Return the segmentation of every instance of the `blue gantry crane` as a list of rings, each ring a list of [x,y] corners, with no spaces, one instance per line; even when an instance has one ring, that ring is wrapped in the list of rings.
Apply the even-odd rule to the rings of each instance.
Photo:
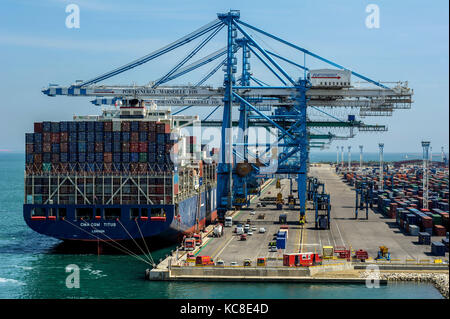
[[[389,116],[394,109],[406,109],[411,107],[413,93],[406,83],[398,82],[393,88],[372,79],[243,21],[238,10],[231,10],[226,13],[219,13],[214,21],[175,41],[136,60],[86,81],[78,81],[69,86],[50,85],[42,90],[45,95],[88,96],[96,98],[91,102],[97,105],[114,104],[131,97],[152,101],[159,106],[181,107],[174,114],[184,112],[193,107],[204,107],[212,109],[202,120],[202,126],[221,126],[221,151],[218,169],[218,191],[217,202],[219,218],[224,218],[226,211],[235,206],[249,205],[249,196],[258,188],[259,180],[276,176],[285,176],[297,179],[300,216],[304,216],[306,207],[308,158],[310,148],[324,148],[333,140],[350,138],[355,135],[355,130],[362,132],[387,130],[386,126],[365,124],[354,115],[358,112],[360,118],[371,116]],[[149,62],[194,41],[200,41],[165,74],[146,85],[102,85],[98,83]],[[213,67],[193,85],[166,85],[172,81],[213,63]],[[269,39],[300,54],[302,58],[289,58],[264,45],[255,34]],[[223,29],[225,33],[225,46],[191,62]],[[272,142],[249,141],[249,128],[264,128],[273,138]],[[254,73],[251,67],[251,58],[263,66],[264,72],[272,75],[277,84],[269,84]],[[215,87],[204,85],[221,67],[224,72],[223,86]],[[327,65],[333,68],[312,70],[306,66],[306,57]],[[367,87],[352,87],[351,76],[363,80]],[[217,110],[222,110],[222,119],[212,118]],[[335,130],[349,130],[350,134],[338,135]],[[345,114],[337,114],[337,110],[351,110]],[[233,138],[233,127],[238,129],[237,137]],[[238,118],[234,117],[233,109],[237,110]],[[296,70],[288,72],[287,66]]]

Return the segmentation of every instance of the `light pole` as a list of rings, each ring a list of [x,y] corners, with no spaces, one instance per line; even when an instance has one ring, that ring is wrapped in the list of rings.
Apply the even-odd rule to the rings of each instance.
[[[343,170],[344,166],[344,148],[345,147],[341,146],[341,167]]]
[[[362,172],[362,168],[363,152],[363,145],[359,145],[360,151],[360,169]]]
[[[422,205],[424,209],[428,209],[428,164],[429,156],[430,142],[428,141],[422,141],[423,153],[423,201],[423,205]]]
[[[383,177],[384,179],[383,174],[384,166],[383,159],[383,155],[384,143],[379,143],[380,157],[380,166],[379,170],[380,174],[380,190],[384,190],[383,189],[384,182]]]
[[[348,171],[352,170],[351,169],[351,146],[348,146]]]

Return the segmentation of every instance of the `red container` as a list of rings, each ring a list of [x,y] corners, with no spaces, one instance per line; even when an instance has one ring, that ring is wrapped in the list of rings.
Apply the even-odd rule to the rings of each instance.
[[[68,142],[68,133],[66,132],[61,132],[60,135],[60,141],[61,143],[66,142]]]
[[[50,153],[51,151],[51,143],[49,143],[45,142],[44,144],[43,142],[43,152],[46,153]]]
[[[138,143],[139,147],[139,152],[147,152],[148,150],[148,146],[147,142],[140,142]]]
[[[130,143],[128,142],[122,142],[122,152],[130,152]]]
[[[142,122],[139,122],[139,130],[140,132],[144,132],[148,131],[148,122],[144,121],[140,121]]]
[[[156,122],[154,121],[149,121],[148,124],[148,132],[153,133],[157,132],[156,131]]]
[[[158,122],[156,124],[156,132],[159,133],[170,133],[170,125],[168,123],[164,123]]]
[[[173,187],[174,194],[178,194],[179,190],[179,185],[178,184],[174,184],[174,189]]]
[[[128,121],[122,121],[121,124],[121,131],[126,131],[126,132],[130,131],[130,122]]]
[[[422,222],[422,226],[425,228],[432,228],[433,226],[433,222],[431,217],[425,216],[421,218]]]
[[[446,234],[446,230],[444,226],[438,225],[434,225],[433,231],[434,229],[434,234],[437,236],[445,236]]]
[[[111,132],[112,130],[112,122],[110,121],[106,121],[108,122],[104,122],[104,131],[107,132]]]
[[[52,153],[51,158],[52,165],[53,164],[58,164],[60,161],[60,157],[58,153]]]
[[[139,142],[139,132],[131,132],[130,137],[130,141],[133,142]]]
[[[32,143],[27,143],[26,146],[26,153],[28,154],[32,154],[34,150],[34,144]]]
[[[68,143],[60,143],[60,152],[63,153],[67,153],[68,151]]]
[[[37,164],[43,163],[42,162],[42,154],[34,154],[34,163]]]
[[[34,132],[37,133],[42,133],[42,123],[40,122],[35,122],[34,125]]]
[[[130,152],[139,152],[139,143],[135,142],[131,142],[130,145]]]
[[[112,161],[112,153],[109,152],[105,152],[104,155],[104,162],[107,163],[111,163]]]
[[[54,143],[59,143],[60,141],[60,133],[51,133],[51,142]]]
[[[103,152],[103,143],[101,142],[96,142],[95,145],[95,152]]]

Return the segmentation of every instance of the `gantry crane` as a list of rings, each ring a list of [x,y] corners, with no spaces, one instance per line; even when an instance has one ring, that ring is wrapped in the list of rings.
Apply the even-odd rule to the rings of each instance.
[[[226,13],[219,13],[215,20],[170,44],[136,60],[86,81],[78,81],[69,86],[50,85],[41,91],[46,95],[87,96],[96,98],[92,101],[96,105],[120,103],[122,99],[133,97],[154,102],[159,106],[182,107],[173,114],[186,111],[192,107],[205,107],[213,109],[202,121],[202,126],[218,126],[222,128],[220,162],[218,168],[218,192],[217,201],[219,218],[224,218],[226,211],[235,206],[249,205],[249,188],[258,186],[258,179],[276,176],[297,177],[301,217],[305,214],[307,176],[309,149],[314,147],[325,148],[333,139],[344,139],[353,137],[356,129],[361,132],[388,130],[385,126],[366,124],[356,117],[354,109],[359,110],[359,117],[392,115],[393,110],[410,108],[413,93],[406,83],[398,82],[392,87],[369,78],[241,20],[239,11],[232,10]],[[197,39],[199,43],[164,75],[144,85],[99,85],[98,83],[160,57]],[[317,83],[317,76],[310,76],[315,73],[305,65],[307,57],[331,66],[332,70],[342,70],[364,82],[366,87],[354,87],[349,81],[343,85],[336,85],[335,76],[325,76],[323,82]],[[251,33],[268,38],[303,55],[303,59],[288,58],[267,48]],[[214,67],[193,85],[167,85],[167,83],[216,61]],[[226,34],[224,47],[188,64],[223,28]],[[249,143],[248,132],[249,127],[262,127],[275,137],[275,142],[265,143]],[[252,55],[279,84],[266,84],[251,71],[250,61]],[[224,74],[223,86],[218,87],[203,85],[222,67]],[[233,126],[239,127],[237,139],[233,141],[231,133]],[[218,109],[222,109],[222,118],[213,120],[212,116]],[[339,136],[332,130],[349,130],[349,134]],[[336,110],[350,110],[350,114],[336,114]],[[293,67],[297,71],[287,72],[283,65]],[[233,107],[238,111],[238,118],[233,118]],[[243,53],[238,65],[238,50]],[[242,72],[237,79],[238,67]],[[258,148],[255,152],[252,147]]]

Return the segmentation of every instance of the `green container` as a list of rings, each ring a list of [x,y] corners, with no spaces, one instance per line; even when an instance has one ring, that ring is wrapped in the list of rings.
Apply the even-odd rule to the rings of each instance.
[[[438,214],[432,214],[433,224],[434,225],[442,225],[442,216]]]
[[[147,153],[139,153],[139,162],[143,163],[147,162]]]
[[[50,172],[52,168],[52,167],[51,163],[43,163],[42,166],[43,171],[46,172]]]

